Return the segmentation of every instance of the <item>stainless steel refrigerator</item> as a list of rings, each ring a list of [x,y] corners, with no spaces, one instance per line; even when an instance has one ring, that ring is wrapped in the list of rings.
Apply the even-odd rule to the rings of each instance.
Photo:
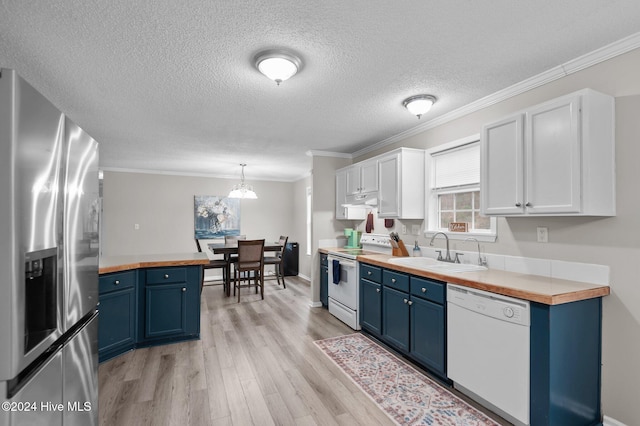
[[[0,68],[0,398],[3,402],[0,412],[0,426],[17,425],[90,425],[98,423],[97,341],[98,305],[98,229],[99,224],[98,143],[12,70]]]

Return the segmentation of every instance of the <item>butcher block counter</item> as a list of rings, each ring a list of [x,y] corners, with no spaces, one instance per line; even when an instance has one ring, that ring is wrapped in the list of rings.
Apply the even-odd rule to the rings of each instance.
[[[610,294],[610,288],[606,286],[562,279],[490,269],[484,271],[455,273],[451,272],[443,273],[430,271],[389,263],[389,261],[393,256],[381,254],[368,254],[356,257],[359,262],[370,264],[414,275],[435,279],[517,298],[549,305],[555,305],[606,296]]]
[[[99,261],[99,274],[103,274],[144,268],[159,267],[184,266],[195,265],[205,265],[209,263],[209,259],[205,253],[197,253],[154,254],[142,255],[126,255],[101,257]]]

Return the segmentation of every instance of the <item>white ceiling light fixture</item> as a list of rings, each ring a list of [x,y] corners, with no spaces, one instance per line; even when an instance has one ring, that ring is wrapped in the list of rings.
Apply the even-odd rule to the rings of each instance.
[[[234,186],[227,197],[229,198],[257,199],[258,198],[251,185],[248,185],[245,183],[244,168],[247,164],[241,163],[240,166],[242,167],[241,178],[241,183]]]
[[[435,96],[429,95],[418,95],[407,98],[403,102],[403,106],[410,112],[415,115],[420,119],[422,115],[429,111],[432,106],[437,100]]]
[[[295,55],[287,51],[280,49],[272,49],[259,52],[254,59],[256,68],[263,74],[270,79],[274,81],[279,85],[284,81],[292,77],[301,69],[302,63],[301,59]]]

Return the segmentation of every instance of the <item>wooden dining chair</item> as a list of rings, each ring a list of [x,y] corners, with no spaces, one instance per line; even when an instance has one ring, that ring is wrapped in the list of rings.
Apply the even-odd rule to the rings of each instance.
[[[251,277],[249,273],[253,271],[253,278],[257,294],[259,285],[262,300],[264,297],[264,239],[260,240],[238,240],[238,258],[235,263],[234,274],[234,297],[237,288],[238,294],[238,302],[240,302],[240,288],[245,287],[251,287]],[[245,277],[240,276],[243,273],[248,273]],[[243,281],[247,281],[247,284],[242,284]]]
[[[275,256],[265,256],[264,261],[265,265],[274,265],[276,277],[279,286],[282,279],[282,284],[283,288],[286,288],[284,277],[284,251],[286,247],[288,240],[288,236],[280,236],[278,243],[282,246],[280,252],[276,252]]]
[[[203,271],[201,285],[201,293],[204,286],[204,270],[221,268],[223,272],[223,288],[226,293],[226,268],[227,262],[223,259],[209,259],[209,264],[203,265]],[[198,239],[195,239],[196,244],[198,252],[202,252],[202,248]]]

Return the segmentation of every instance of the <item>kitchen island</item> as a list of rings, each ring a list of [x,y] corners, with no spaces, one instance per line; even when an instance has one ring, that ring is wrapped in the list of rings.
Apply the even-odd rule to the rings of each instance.
[[[392,256],[377,254],[357,256],[360,267],[360,322],[363,331],[385,342],[398,351],[450,383],[447,373],[448,339],[448,304],[446,298],[446,284],[450,283],[525,300],[530,303],[530,325],[528,357],[529,373],[528,399],[529,425],[599,424],[601,420],[600,394],[601,390],[602,298],[610,293],[609,286],[496,270],[465,272],[436,272],[390,263]],[[479,357],[472,357],[475,370],[485,373],[485,382],[503,379],[503,371],[482,365]],[[470,395],[488,408],[505,415],[483,399],[483,395]],[[472,352],[483,348],[467,348]],[[464,391],[455,381],[454,387]]]
[[[172,254],[119,256],[105,257],[101,258],[99,264],[99,309],[100,315],[98,341],[100,362],[136,348],[163,344],[199,338],[200,328],[200,289],[203,271],[202,266],[209,263],[206,253],[178,253]]]

